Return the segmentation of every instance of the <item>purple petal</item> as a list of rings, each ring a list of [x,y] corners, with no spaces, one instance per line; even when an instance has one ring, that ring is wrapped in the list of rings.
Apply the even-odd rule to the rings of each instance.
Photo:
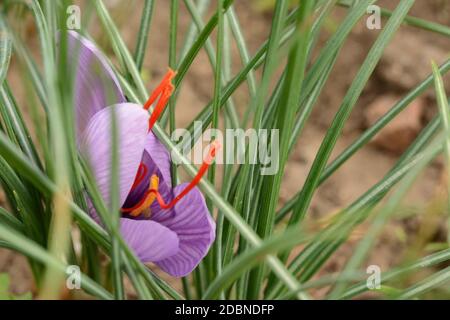
[[[91,166],[99,188],[100,193],[108,206],[110,205],[110,181],[112,162],[112,141],[111,116],[116,116],[118,138],[119,168],[120,195],[119,204],[122,206],[130,190],[136,176],[137,172],[144,150],[144,146],[148,128],[148,113],[139,105],[128,103],[124,103],[108,107],[102,110],[95,115],[88,124],[84,133],[80,139],[79,148],[82,154],[88,161]]]
[[[173,255],[179,250],[179,240],[175,232],[156,222],[148,220],[134,220],[123,218],[120,221],[120,227],[122,236],[129,246],[143,263],[152,262],[164,259]]]
[[[67,32],[68,48],[67,53],[68,57],[68,61],[74,65],[75,76],[74,101],[77,130],[78,134],[82,134],[90,120],[96,113],[107,106],[120,103],[126,102],[118,80],[109,64],[107,59],[94,43],[73,31]]]
[[[171,187],[171,175],[170,171],[171,161],[170,155],[168,151],[164,145],[160,142],[154,134],[150,131],[146,140],[145,149],[148,153],[152,159],[157,165],[160,172],[166,183]]]
[[[167,227],[178,235],[180,243],[179,245],[180,249],[176,254],[156,263],[160,268],[173,276],[180,277],[189,274],[199,263],[207,253],[211,245],[215,238],[215,224],[206,206],[205,199],[197,187],[176,204],[174,209],[176,213],[172,219],[166,220],[161,220],[160,223]],[[179,194],[188,184],[181,184],[174,188],[174,194]],[[157,217],[152,216],[151,220],[158,221]]]

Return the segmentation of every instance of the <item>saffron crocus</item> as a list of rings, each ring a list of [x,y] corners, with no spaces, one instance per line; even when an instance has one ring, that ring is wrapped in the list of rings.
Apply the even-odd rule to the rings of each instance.
[[[150,130],[167,102],[173,89],[171,82],[174,73],[171,69],[144,106],[127,102],[118,80],[106,58],[92,42],[75,32],[68,32],[68,58],[75,64],[74,99],[76,121],[77,145],[82,156],[86,158],[91,167],[100,192],[106,204],[110,204],[110,188],[112,145],[111,120],[114,115],[117,124],[119,163],[119,202],[121,207],[120,230],[124,239],[143,263],[152,262],[172,276],[184,276],[190,273],[207,253],[215,237],[215,224],[206,206],[204,197],[196,186],[214,156],[215,148],[211,148],[210,156],[201,168],[197,177],[190,183],[185,183],[175,186],[171,186],[170,156],[167,150]],[[94,220],[99,221],[93,206],[89,211]],[[153,113],[149,114],[150,105],[154,107]]]

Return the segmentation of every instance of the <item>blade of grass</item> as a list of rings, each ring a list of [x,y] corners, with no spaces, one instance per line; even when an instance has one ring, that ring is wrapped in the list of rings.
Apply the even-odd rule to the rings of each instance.
[[[278,104],[276,117],[277,121],[275,129],[280,131],[280,141],[278,161],[278,170],[276,174],[264,177],[263,187],[261,191],[260,215],[258,225],[257,232],[263,239],[270,235],[273,231],[275,212],[285,166],[287,161],[289,148],[289,138],[291,134],[295,119],[295,115],[303,81],[307,62],[307,55],[311,29],[313,19],[311,15],[313,7],[313,1],[302,1],[297,19],[297,41],[291,50],[288,59],[286,70],[286,77],[282,91],[281,98]],[[250,274],[248,298],[257,299],[262,283],[264,272],[263,266]]]
[[[217,0],[217,29],[216,52],[216,63],[214,77],[214,85],[213,110],[211,126],[211,129],[218,129],[219,123],[219,117],[221,88],[223,61],[224,39],[224,15],[221,9],[223,6],[223,0]],[[211,165],[208,171],[208,179],[214,186],[216,175],[216,165],[214,161]],[[207,200],[207,204],[210,212],[214,211],[213,203]],[[215,139],[218,137],[214,137]]]
[[[202,298],[203,299],[216,299],[221,291],[225,290],[229,286],[243,273],[261,263],[268,254],[275,254],[280,251],[287,249],[304,242],[309,238],[304,235],[297,229],[286,230],[286,231],[279,235],[274,236],[268,239],[259,245],[252,248],[235,258],[229,265],[225,266],[222,273],[216,277],[212,283],[208,287]]]
[[[111,145],[111,170],[110,179],[111,183],[110,188],[110,194],[111,204],[109,209],[112,217],[111,222],[116,234],[120,233],[120,205],[119,200],[120,196],[119,183],[119,151],[118,147],[119,143],[117,117],[114,109],[111,116],[111,132],[112,136]],[[112,248],[111,260],[112,266],[112,274],[114,289],[114,295],[116,300],[123,300],[125,296],[122,276],[121,259],[121,250],[119,246],[119,241],[113,233],[111,238]]]
[[[217,27],[216,50],[216,64],[214,70],[214,81],[213,106],[213,111],[211,127],[212,130],[218,129],[219,123],[220,97],[222,88],[221,87],[223,75],[222,73],[223,67],[224,44],[225,40],[224,29],[225,28],[224,21],[224,14],[221,9],[223,6],[223,0],[217,0]],[[217,265],[213,260],[218,256],[214,253],[217,251],[217,245],[214,245],[210,253],[206,256],[204,264],[206,267],[206,278],[208,282],[215,278],[218,273]],[[208,170],[207,179],[215,186],[216,174],[216,162],[213,162]],[[212,215],[214,211],[214,203],[207,198],[207,206]],[[202,290],[198,294],[203,295]],[[219,137],[213,137],[214,140]],[[220,224],[218,228],[222,228]],[[217,235],[217,228],[216,233]]]
[[[244,37],[241,31],[241,28],[238,17],[237,17],[233,6],[231,6],[228,11],[226,15],[227,20],[229,24],[235,39],[243,65],[247,65],[250,61],[250,57],[245,41]],[[257,87],[256,79],[253,70],[250,70],[246,77],[248,85],[250,100],[255,99]],[[251,110],[252,109],[248,108],[245,113],[243,119],[241,123],[241,127],[245,128],[248,122],[250,115]]]
[[[382,116],[369,128],[362,134],[334,159],[324,170],[320,178],[319,185],[321,184],[337,170],[360,149],[364,146],[379,132],[402,111],[410,105],[412,101],[413,101],[427,90],[433,82],[433,76],[431,75],[423,81],[390,109],[387,113]],[[299,199],[301,191],[300,191],[291,199],[285,204],[283,208],[278,211],[277,216],[277,222],[280,222],[292,209],[297,200]],[[441,74],[446,74],[450,69],[450,59],[439,67]]]
[[[200,30],[197,33],[198,25],[196,27],[196,25],[195,21],[192,21],[187,32],[184,44],[182,50],[181,48],[180,61],[184,59],[190,48],[195,40],[195,38]],[[197,12],[200,17],[202,17],[208,7],[210,3],[210,0],[198,0],[196,3]]]
[[[288,225],[298,224],[303,218],[309,206],[315,190],[317,188],[321,173],[325,167],[328,160],[345,123],[363,90],[365,85],[376,66],[384,51],[384,49],[388,44],[399,27],[402,21],[414,3],[412,0],[403,0],[399,4],[367,56],[345,97],[343,102],[325,136],[308,175],[303,188],[302,195],[297,202]]]
[[[177,62],[177,41],[178,19],[178,14],[179,0],[171,0],[170,9],[170,16],[169,49],[169,67],[175,70]],[[169,115],[170,133],[172,134],[175,129],[176,122],[175,115],[175,100],[173,96],[169,99],[168,111],[169,109]],[[178,181],[177,180],[177,169],[175,165],[171,163],[171,173],[172,185],[176,185]]]
[[[200,189],[209,197],[213,200],[218,209],[223,211],[226,217],[252,245],[258,245],[261,240],[245,222],[228,202],[222,198],[220,196],[212,185],[205,180],[201,180],[199,184]],[[154,132],[159,139],[171,152],[173,157],[179,159],[183,167],[190,177],[194,177],[198,174],[197,169],[184,157],[180,151],[165,133],[157,123],[153,129]],[[279,276],[281,281],[291,290],[295,291],[298,286],[298,284],[294,277],[287,272],[283,264],[275,257],[271,256],[267,258],[269,266]],[[121,83],[124,87],[125,92],[129,95],[129,99],[138,103],[142,103],[132,88],[123,77],[120,77]],[[225,1],[224,6],[224,11],[231,3],[231,1]],[[203,39],[204,34],[208,32],[204,30],[203,35],[198,37]],[[209,24],[215,24],[213,17]],[[126,47],[120,47],[121,50],[127,50]],[[212,26],[206,25],[207,30]]]
[[[2,19],[0,17],[0,85],[2,85],[6,77],[8,71],[11,54],[12,48],[11,39],[10,39],[5,26]]]
[[[292,262],[288,268],[297,275],[303,267],[309,263],[307,262],[317,260],[313,253],[320,252],[328,252],[327,257],[336,250],[345,238],[346,230],[350,229],[363,221],[366,217],[365,213],[386,195],[391,188],[424,157],[424,153],[416,150],[422,148],[427,144],[431,134],[437,128],[436,124],[431,124],[416,140],[415,144],[407,150],[404,158],[399,160],[398,164],[382,179],[348,207],[341,211],[340,219],[335,223],[318,234],[316,239],[309,244]],[[268,293],[267,298],[272,299],[280,294],[280,285],[276,284]],[[340,232],[340,227],[344,222],[344,225],[349,223],[350,220],[350,227]],[[442,150],[439,144],[434,150],[430,151],[436,154]],[[312,265],[317,269],[321,265],[317,264]],[[337,243],[333,240],[338,238]],[[322,263],[327,260],[322,259]],[[326,249],[329,246],[331,250]],[[311,271],[306,272],[311,274]]]
[[[51,158],[53,165],[50,171],[59,191],[52,196],[52,218],[48,235],[49,241],[49,250],[55,257],[62,258],[66,256],[70,246],[71,211],[67,203],[66,198],[71,198],[69,162],[67,145],[70,138],[65,125],[64,111],[71,108],[65,104],[65,100],[61,98],[64,94],[58,80],[64,78],[64,72],[60,66],[67,66],[66,56],[63,53],[59,62],[56,62],[56,29],[57,13],[56,2],[47,0],[43,2],[45,13],[43,29],[43,43],[41,44],[43,48],[44,80],[48,90],[47,93],[52,111],[49,115],[49,137],[50,145],[53,157]],[[47,266],[40,292],[40,297],[49,299],[57,298],[59,293],[58,289],[64,279],[64,274],[51,265]],[[62,42],[62,51],[66,52],[67,49]]]
[[[450,260],[450,249],[445,250],[434,253],[419,260],[383,273],[381,275],[381,283],[383,284],[388,282],[392,280],[410,273],[419,271],[423,269],[432,267],[439,264]],[[340,299],[350,299],[368,290],[366,280],[365,280],[357,284],[348,290],[345,294],[340,297]]]
[[[23,118],[19,109],[12,95],[6,80],[0,87],[0,106],[3,120],[8,122],[8,127],[10,127],[16,140],[18,144],[21,148],[27,155],[37,166],[42,167],[42,166],[33,142],[31,139],[30,134],[24,122]]]
[[[24,234],[25,230],[23,225],[21,221],[14,217],[15,216],[4,209],[5,208],[0,207],[0,224],[5,225],[13,229],[19,233]]]
[[[450,36],[450,28],[444,25],[436,23],[408,15],[405,18],[403,22],[404,24],[416,27],[420,29],[429,31],[440,34],[446,36]],[[381,8],[381,12],[382,16],[388,17],[392,17],[392,11],[388,10],[384,8]],[[339,0],[339,5],[346,7],[350,7],[351,5],[349,0]]]
[[[267,42],[267,52],[263,61],[264,65],[262,78],[257,90],[256,99],[252,100],[249,108],[255,110],[255,114],[253,120],[253,127],[257,131],[261,126],[265,101],[268,94],[271,77],[279,63],[280,57],[278,50],[278,46],[281,40],[281,34],[287,12],[287,5],[286,1],[279,1],[276,5],[269,38]],[[243,208],[243,200],[252,188],[252,178],[250,174],[252,170],[250,163],[255,163],[249,157],[249,155],[246,155],[246,160],[242,170],[233,201],[234,206],[239,213]],[[231,224],[227,223],[224,227],[224,237],[223,241],[224,249],[224,255],[223,264],[225,265],[229,263],[233,254],[235,241],[234,237],[235,231]],[[248,292],[249,284],[247,287],[242,289]],[[256,289],[251,293],[258,294]],[[244,215],[244,221],[248,222]],[[257,274],[252,275],[257,277]],[[256,272],[259,274],[259,270]]]
[[[116,55],[120,60],[122,65],[126,67],[132,79],[134,84],[137,88],[141,99],[145,99],[147,96],[147,91],[143,83],[138,69],[129,51],[122,48],[127,48],[119,32],[102,0],[94,0],[94,4],[98,15],[103,25],[105,30],[111,39],[113,39],[113,48],[117,51]]]
[[[107,248],[108,244],[104,236],[104,232],[81,210],[77,206],[70,202],[71,209],[74,210],[76,217],[81,219],[79,222],[83,229],[87,226],[93,230],[96,232],[86,232],[91,234],[101,245]],[[40,187],[47,192],[56,191],[56,186],[52,184],[52,182],[46,179],[46,177],[42,176],[36,168],[29,167],[25,170],[29,175],[31,172],[32,179]],[[17,151],[9,148],[10,149],[5,152],[11,156],[19,158],[22,163],[18,166],[25,165],[26,167],[26,162],[22,161],[21,157]],[[148,271],[144,270],[145,274],[148,275]],[[36,175],[33,177],[34,174],[37,174],[38,178],[36,179]],[[39,181],[41,177],[43,180]],[[177,296],[174,293],[173,296]]]
[[[241,176],[243,181],[248,181],[248,191],[244,192],[243,207],[243,215],[246,220],[250,222],[251,226],[256,227],[258,220],[256,215],[260,211],[255,209],[254,203],[260,203],[260,195],[258,190],[261,190],[264,182],[260,174],[261,167],[257,165],[258,166],[254,166],[252,174],[247,179],[243,175]],[[276,107],[280,102],[282,94],[282,90],[287,72],[285,70],[279,80],[266,108],[268,108],[264,115],[263,122],[263,127],[268,128],[275,126],[273,119],[276,119]],[[315,3],[318,15],[311,27],[310,38],[312,40],[308,42],[307,52],[311,52],[323,21],[334,5],[334,1],[328,2],[324,6],[324,1],[320,1]],[[244,283],[247,283],[247,275],[245,275],[246,280],[238,285],[238,294],[247,293],[246,286]],[[240,238],[238,252],[241,252],[247,250],[247,245],[244,239]],[[239,179],[235,179],[236,185],[240,185]],[[272,281],[276,281],[276,277],[272,275]],[[304,57],[310,57],[307,53]],[[240,176],[239,170],[237,176]],[[239,198],[236,203],[239,203]]]
[[[61,273],[66,273],[66,265],[65,265],[44,249],[15,231],[8,228],[0,224],[0,237],[15,247],[13,248],[19,249],[24,254],[46,265],[50,266]],[[83,289],[97,297],[104,299],[112,299],[112,296],[106,290],[86,276],[81,273],[81,285]]]
[[[433,61],[432,66],[434,76],[437,99],[442,125],[444,129],[446,139],[445,140],[445,156],[447,163],[447,171],[446,169],[447,177],[447,209],[450,208],[450,148],[450,113],[448,101],[442,77],[436,64]],[[447,240],[450,244],[450,218],[449,216],[447,224],[448,227]]]
[[[3,187],[13,211],[24,225],[28,236],[29,236],[40,245],[46,245],[46,240],[44,236],[45,233],[43,224],[39,223],[39,215],[29,214],[35,211],[42,213],[41,207],[37,206],[27,186],[22,182],[20,178],[7,163],[3,157],[0,157],[0,167],[1,171],[0,178]],[[22,205],[19,205],[17,198],[22,200]]]
[[[177,75],[175,79],[175,87],[179,90],[182,81],[194,59],[207,40],[211,33],[217,25],[218,21],[218,16],[217,11],[210,19],[198,36],[197,39],[191,47],[182,61],[179,63]],[[225,12],[233,2],[233,0],[223,0],[223,11]]]
[[[431,290],[439,287],[446,286],[450,280],[450,265],[449,267],[434,273],[430,276],[400,293],[400,295],[396,298],[402,300],[411,299],[419,296]]]
[[[186,6],[193,19],[194,23],[197,28],[199,32],[204,29],[204,24],[202,20],[201,15],[199,11],[194,4],[192,0],[183,0]],[[232,127],[236,128],[240,126],[239,125],[238,116],[236,112],[234,103],[230,96],[230,98],[226,103],[225,116],[230,118]],[[209,59],[214,75],[216,72],[216,65],[217,67],[216,54],[214,48],[209,38],[205,44],[205,49]],[[223,86],[226,85],[226,79],[222,71],[221,74],[221,82]],[[174,100],[176,100],[178,95],[175,95]],[[213,107],[214,102],[212,102],[211,107]],[[221,107],[219,104],[219,108]]]
[[[225,219],[223,212],[218,211],[216,222],[216,238],[214,246],[214,256],[216,272],[216,276],[222,274],[223,258],[223,246],[222,242],[223,236],[223,227]],[[232,54],[230,30],[230,22],[225,18],[224,23],[224,40],[225,38],[224,47],[224,67],[223,74],[225,82],[229,81],[231,79],[232,67]],[[227,198],[227,194],[230,190],[233,172],[233,164],[229,164],[225,163],[223,166],[223,176],[221,186],[221,193],[224,198]],[[223,150],[225,155],[231,152],[235,152],[235,148],[230,146],[225,139]],[[226,116],[225,119],[225,129],[233,128],[232,119]],[[227,299],[224,292],[220,292],[219,296],[221,300]],[[231,6],[229,10],[233,9]]]
[[[365,2],[360,2],[343,22],[335,36],[329,41],[319,57],[309,71],[305,83],[305,87],[302,91],[302,100],[305,100],[314,89],[315,84],[319,81],[318,79],[323,73],[323,69],[328,68],[336,53],[336,48],[340,48],[347,35],[350,33],[356,23],[366,11],[368,5],[376,1],[374,0],[365,0]],[[222,107],[227,100],[237,88],[241,85],[249,71],[257,67],[265,61],[264,57],[268,47],[268,42],[265,42],[252,59],[226,87],[225,87],[221,104]],[[195,144],[193,142],[197,140],[200,133],[193,130],[193,125],[194,121],[201,121],[205,130],[211,120],[211,114],[210,103],[188,127],[189,132],[193,138],[182,147],[186,148]],[[288,26],[293,22],[297,13],[298,9],[294,9],[286,19],[285,24],[286,30],[283,31],[283,36],[280,42],[280,46],[286,43],[292,36],[294,29]]]
[[[366,234],[355,249],[353,254],[347,263],[340,275],[344,277],[351,275],[360,265],[374,244],[377,237],[388,220],[395,212],[397,210],[400,203],[412,186],[419,175],[433,159],[433,153],[428,153],[401,181],[397,189],[384,206],[380,208]],[[340,296],[345,290],[345,283],[338,283],[329,295],[329,299],[335,299]],[[434,147],[429,145],[428,149],[432,149]]]
[[[267,51],[269,47],[269,42],[265,42],[247,65],[224,87],[220,105],[222,108],[227,102],[235,91],[245,80],[249,72],[263,64],[266,59]],[[200,134],[208,127],[212,118],[212,109],[211,111],[212,102],[210,102],[191,123],[187,128],[193,139],[182,144],[182,149],[187,149],[194,145],[198,139]],[[280,41],[279,46],[284,45],[293,34],[293,28],[290,28],[282,33],[282,38]],[[202,132],[194,132],[194,125],[195,121],[200,121],[202,124]]]

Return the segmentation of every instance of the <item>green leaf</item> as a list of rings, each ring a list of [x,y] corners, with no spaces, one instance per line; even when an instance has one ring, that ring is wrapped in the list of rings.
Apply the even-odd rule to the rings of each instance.
[[[154,6],[155,0],[145,0],[144,6],[142,14],[140,27],[137,40],[136,47],[134,55],[134,59],[138,70],[141,70],[143,63],[147,47],[148,35],[150,31],[151,21],[153,13]]]
[[[52,255],[43,248],[32,241],[7,227],[0,225],[0,238],[12,244],[19,251],[27,256],[47,265],[52,266],[54,269],[63,274],[66,272],[66,265]],[[111,299],[111,295],[106,290],[86,276],[82,274],[81,286],[89,292],[103,299]]]
[[[410,273],[419,271],[426,268],[430,268],[439,264],[450,260],[450,249],[446,249],[435,253],[425,257],[416,261],[403,266],[398,267],[386,272],[381,273],[381,280],[383,285],[387,282],[401,277],[405,275]],[[343,295],[339,299],[350,299],[367,290],[367,285],[365,279],[364,281],[355,285],[351,288]]]
[[[376,240],[382,229],[389,219],[398,209],[399,205],[412,185],[419,175],[434,158],[437,154],[432,150],[436,148],[436,144],[441,144],[439,139],[424,150],[425,156],[408,173],[402,180],[398,187],[383,207],[378,209],[372,223],[363,238],[353,251],[354,252],[341,273],[342,277],[352,274],[363,261],[367,254],[375,243]],[[335,299],[343,293],[345,284],[340,282],[331,292],[328,296],[332,299]]]
[[[402,300],[415,298],[415,297],[419,297],[425,293],[430,291],[436,288],[448,286],[450,279],[450,266],[444,269],[434,273],[430,276],[416,284],[405,290],[401,292],[397,298]]]
[[[238,256],[229,265],[225,266],[222,272],[209,286],[202,299],[212,299],[217,298],[219,292],[225,289],[235,281],[240,275],[263,261],[268,254],[275,254],[280,251],[285,250],[308,240],[308,236],[303,235],[298,229],[290,229],[279,235],[274,236],[268,239],[259,245],[248,250],[244,253]],[[296,292],[297,295],[300,292]]]
[[[347,93],[335,117],[322,142],[306,180],[302,191],[302,195],[298,200],[290,220],[289,225],[297,224],[304,216],[309,206],[314,193],[318,185],[321,174],[327,163],[332,151],[351,112],[382,55],[385,48],[393,37],[407,13],[414,3],[414,0],[403,0],[399,4],[378,38],[372,47]]]
[[[259,245],[262,241],[251,228],[228,202],[220,196],[213,185],[206,180],[202,179],[199,183],[199,187],[214,203],[217,208],[223,212],[225,216],[240,232],[252,245]],[[172,152],[172,156],[180,160],[184,169],[189,176],[194,177],[198,174],[197,168],[191,164],[183,155],[174,143],[161,128],[159,125],[155,124],[153,131],[163,144]],[[181,63],[182,68],[180,67],[176,82],[181,80],[191,63],[194,55],[196,55],[217,23],[217,15],[214,15],[200,34],[198,39],[186,56],[185,61]],[[289,289],[295,291],[298,286],[296,279],[289,273],[279,259],[270,255],[267,259],[269,265],[274,272]],[[126,66],[130,65],[132,69],[136,68],[122,39],[118,39],[119,35],[110,34],[111,38],[116,44],[119,56],[124,57]],[[115,30],[117,30],[113,23],[101,1],[96,1],[99,14],[101,15],[105,25]],[[124,90],[129,94],[129,99],[138,103],[142,102],[130,84],[127,84],[126,80],[121,77],[121,82],[124,86]],[[230,0],[225,0],[224,5],[224,11],[233,2]],[[138,81],[142,85],[142,79],[133,77],[133,81]],[[182,73],[181,70],[186,68]]]
[[[289,150],[289,143],[295,119],[295,116],[305,73],[307,62],[307,55],[311,32],[311,17],[313,6],[313,1],[302,1],[300,7],[297,19],[297,26],[295,42],[289,54],[286,70],[286,75],[281,94],[277,107],[275,129],[280,130],[279,163],[278,170],[275,174],[264,177],[263,188],[261,191],[261,201],[259,205],[259,222],[257,232],[264,239],[273,232],[276,206],[277,206],[282,179],[284,175],[284,168],[287,161]],[[249,297],[257,300],[262,283],[264,268],[262,267],[256,269],[250,276],[249,284],[250,288]],[[255,112],[262,114],[262,106]]]
[[[419,29],[425,30],[433,32],[449,37],[450,35],[450,28],[447,26],[429,21],[415,17],[411,16],[406,16],[403,23],[412,26],[416,27]],[[346,7],[350,7],[353,0],[339,0],[339,5]],[[392,11],[386,9],[381,7],[381,12],[382,16],[388,17],[392,16]]]
[[[8,71],[11,54],[12,48],[11,41],[8,34],[3,22],[1,18],[0,20],[0,85],[2,85]]]
[[[445,90],[444,83],[442,77],[436,64],[432,62],[433,75],[434,75],[437,99],[441,121],[445,134],[445,155],[447,163],[447,211],[450,207],[450,170],[449,172],[450,164],[450,112],[448,100]],[[447,235],[448,242],[450,243],[450,228],[448,228]],[[450,227],[450,217],[449,215],[447,226]]]

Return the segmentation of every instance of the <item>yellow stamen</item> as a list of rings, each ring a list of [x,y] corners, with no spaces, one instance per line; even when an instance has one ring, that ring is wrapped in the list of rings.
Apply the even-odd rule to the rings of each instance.
[[[156,197],[156,194],[148,192],[147,192],[144,198],[138,206],[130,212],[130,216],[136,217],[140,215],[145,211],[146,211],[144,216],[149,217],[151,213],[150,208],[151,204],[155,201]],[[159,183],[159,179],[157,175],[156,176],[155,174],[151,176],[148,190],[158,190]]]

